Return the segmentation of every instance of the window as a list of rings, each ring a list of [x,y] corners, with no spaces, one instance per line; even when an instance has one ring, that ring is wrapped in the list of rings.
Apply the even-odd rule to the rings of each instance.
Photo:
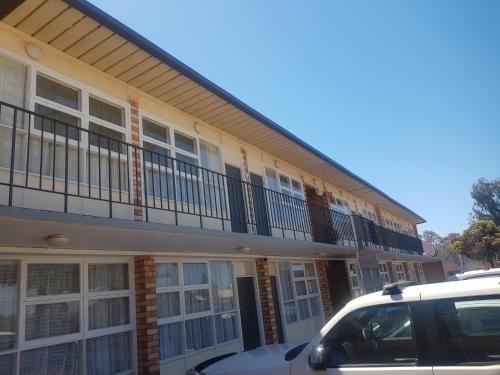
[[[36,95],[43,98],[70,108],[77,110],[80,108],[80,91],[77,89],[69,87],[66,85],[62,84],[42,75],[37,74],[36,81]]]
[[[401,263],[393,263],[392,265],[395,279],[398,281],[406,280],[407,279],[403,264]]]
[[[436,309],[440,339],[444,357],[442,365],[492,364],[500,362],[500,296],[496,296],[453,299],[436,302]]]
[[[416,263],[418,273],[420,282],[421,284],[425,283],[425,275],[422,263]]]
[[[156,272],[158,317],[161,360],[172,358],[219,344],[238,339],[238,316],[233,281],[233,272],[231,262],[225,261],[213,261],[209,262],[182,262],[169,263],[165,262],[157,263]]]
[[[133,373],[133,323],[130,316],[131,307],[133,303],[129,286],[129,261],[114,263],[83,262],[69,259],[63,261],[45,260],[0,261],[0,300],[2,308],[0,328],[3,333],[0,337],[0,368],[2,373],[14,374],[16,366],[9,367],[18,361],[19,373],[35,374],[76,373],[99,374]],[[17,312],[17,294],[20,294],[20,308]],[[18,340],[18,332],[22,332]],[[22,324],[22,329],[17,328]]]
[[[382,277],[383,284],[387,284],[391,282],[390,279],[389,271],[387,263],[380,263],[379,266],[379,272],[381,279]]]
[[[283,309],[286,323],[290,324],[300,320],[304,320],[316,316],[322,316],[322,306],[320,300],[315,268],[313,263],[293,263],[282,261],[284,262],[278,262],[279,276],[281,288],[281,295],[283,303]]]
[[[408,272],[408,276],[409,280],[417,282],[418,281],[417,276],[415,270],[414,264],[412,263],[405,263],[407,264]]]
[[[375,365],[408,366],[417,365],[417,357],[416,344],[413,333],[411,316],[409,306],[405,304],[391,304],[360,309],[350,313],[337,323],[325,337],[322,343],[325,349],[325,356],[327,360],[327,367],[354,367]]]
[[[348,202],[345,200],[336,197],[332,197],[330,201],[330,205],[332,210],[348,215],[349,215],[350,211]]]
[[[361,281],[359,275],[359,268],[356,262],[346,262],[346,266],[347,268],[351,291],[353,298],[357,298],[363,294],[363,290]]]
[[[123,109],[117,106],[104,101],[95,97],[91,96],[89,99],[89,114],[94,117],[102,120],[109,123],[124,127],[124,113]]]
[[[301,184],[299,181],[289,177],[270,168],[265,168],[266,174],[267,188],[282,194],[270,194],[268,200],[269,212],[272,217],[272,222],[279,223],[286,229],[297,230],[304,230],[303,223],[306,222],[306,208],[304,202],[304,197]]]

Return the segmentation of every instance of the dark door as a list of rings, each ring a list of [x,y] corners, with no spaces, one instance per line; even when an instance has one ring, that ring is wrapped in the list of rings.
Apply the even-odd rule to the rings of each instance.
[[[258,235],[270,236],[271,234],[269,224],[269,220],[266,201],[266,197],[264,188],[263,184],[263,180],[261,176],[251,173],[250,176],[252,187],[252,197],[254,209],[255,218],[255,222]]]
[[[253,277],[239,277],[237,280],[238,295],[239,301],[241,322],[244,348],[244,350],[249,350],[260,346],[260,332],[258,322],[257,304],[255,297],[254,281]]]
[[[316,194],[316,189],[306,186],[306,199],[308,203],[310,222],[314,241],[325,243],[335,243],[335,240],[333,230],[333,219],[328,209],[324,205],[323,197]]]
[[[241,173],[239,168],[226,164],[225,166],[227,178],[229,206],[231,217],[231,224],[232,232],[247,233],[246,217],[246,213],[243,188],[241,180]]]
[[[278,293],[276,276],[271,276],[271,284],[273,303],[275,315],[276,324],[277,328],[278,339],[279,343],[284,343],[284,339],[282,322],[281,317],[281,312]]]

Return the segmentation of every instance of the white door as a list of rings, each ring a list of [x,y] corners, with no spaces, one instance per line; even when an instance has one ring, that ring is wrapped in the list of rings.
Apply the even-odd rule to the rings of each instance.
[[[437,335],[440,342],[441,353],[438,359],[441,363],[434,367],[434,375],[500,375],[500,295],[494,296],[481,296],[470,298],[457,298],[437,301],[435,305],[437,316],[438,330]]]
[[[432,375],[432,366],[418,366],[418,359],[417,348],[409,305],[405,303],[391,303],[391,304],[367,307],[356,310],[343,317],[325,336],[321,341],[324,370],[312,370],[307,361],[307,356],[301,356],[301,362],[293,361],[291,375],[319,374],[332,375],[367,375],[371,374],[418,375]]]

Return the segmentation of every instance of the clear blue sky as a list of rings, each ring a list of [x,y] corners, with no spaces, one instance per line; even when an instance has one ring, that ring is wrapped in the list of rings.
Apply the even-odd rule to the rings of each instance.
[[[480,177],[491,179],[500,176],[500,0],[342,0],[305,1],[285,0],[221,0],[117,1],[91,0],[95,4],[225,89],[429,220],[418,229],[433,229],[442,234],[463,230],[467,225],[472,203],[469,193],[471,184]]]

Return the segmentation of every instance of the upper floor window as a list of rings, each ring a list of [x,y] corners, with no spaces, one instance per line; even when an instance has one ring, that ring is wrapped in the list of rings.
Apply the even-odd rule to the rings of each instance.
[[[266,175],[267,185],[269,189],[275,191],[280,192],[286,195],[299,199],[303,199],[303,192],[301,183],[297,180],[278,172],[273,169],[266,167]]]
[[[58,82],[43,75],[37,73],[36,80],[36,95],[40,97],[57,103],[75,110],[80,110],[80,90]]]
[[[95,97],[91,96],[89,99],[89,114],[94,117],[109,123],[123,127],[124,125],[124,110],[120,107],[109,103]]]
[[[346,214],[349,214],[349,205],[347,201],[343,199],[333,196],[330,201],[331,209],[338,212]]]

